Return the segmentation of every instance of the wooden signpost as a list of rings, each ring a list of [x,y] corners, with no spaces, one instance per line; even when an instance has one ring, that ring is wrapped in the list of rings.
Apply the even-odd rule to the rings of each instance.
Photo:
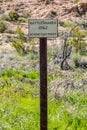
[[[47,116],[48,118],[47,113],[47,38],[56,38],[58,33],[57,31],[58,25],[58,21],[55,19],[44,19],[46,20],[40,19],[29,19],[29,37],[34,38],[40,38],[40,46],[39,44],[40,48],[40,130],[47,130],[48,128],[47,129],[48,124],[47,121],[48,119]]]

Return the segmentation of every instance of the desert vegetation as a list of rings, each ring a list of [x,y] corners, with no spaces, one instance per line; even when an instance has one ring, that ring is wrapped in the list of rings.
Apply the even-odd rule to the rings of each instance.
[[[58,38],[51,38],[47,40],[48,48],[47,56],[48,56],[48,91],[48,130],[87,130],[87,69],[87,6],[87,2],[83,0],[82,1],[78,0],[62,0],[62,4],[60,0],[52,1],[51,0],[47,1],[40,0],[39,2],[34,0],[30,1],[26,0],[26,2],[20,1],[15,0],[15,2],[8,0],[0,0],[0,130],[40,130],[40,89],[39,58],[39,38],[29,38],[28,33],[29,29],[28,24],[28,20],[33,18],[35,19],[37,18],[58,19]]]

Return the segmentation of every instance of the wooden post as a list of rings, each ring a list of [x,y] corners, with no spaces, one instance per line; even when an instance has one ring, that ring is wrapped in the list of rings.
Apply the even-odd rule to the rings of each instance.
[[[47,116],[47,38],[40,38],[40,130],[47,130],[47,119],[48,121]]]

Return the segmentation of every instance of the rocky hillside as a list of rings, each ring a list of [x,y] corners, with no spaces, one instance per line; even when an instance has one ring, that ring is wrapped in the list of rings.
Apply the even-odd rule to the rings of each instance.
[[[26,40],[28,40],[28,20],[29,18],[40,19],[51,18],[58,19],[59,23],[58,31],[62,34],[66,29],[67,31],[67,25],[69,28],[74,25],[75,22],[83,22],[83,18],[84,18],[86,22],[87,18],[87,0],[81,0],[78,2],[75,1],[77,0],[55,0],[53,1],[49,0],[48,3],[40,0],[0,0],[0,31],[1,29],[0,36],[0,51],[1,59],[6,59],[6,55],[8,54],[4,54],[7,50],[7,52],[15,50],[12,46],[12,41],[16,38],[18,37],[18,26],[20,26],[22,30],[25,35],[25,39],[24,44],[26,44]],[[60,37],[56,38],[58,39],[54,39],[48,40],[49,45],[59,44],[58,45],[60,48]],[[36,39],[35,44],[39,42]],[[29,46],[30,48],[30,43]],[[20,34],[20,31],[19,32]],[[86,39],[87,41],[87,38]],[[10,56],[10,53],[9,54]]]
[[[0,10],[1,14],[7,15],[10,11],[14,11],[15,12],[19,15],[25,17],[29,16],[30,14],[31,18],[53,18],[53,17],[64,20],[76,20],[80,19],[83,14],[85,14],[87,19],[87,1],[85,0],[81,0],[77,3],[72,1],[73,0],[57,0],[51,1],[47,4],[44,3],[46,2],[41,2],[41,0],[25,0],[27,1],[23,0],[4,0],[4,2],[1,2],[0,5]],[[54,15],[51,13],[55,12],[55,14]]]

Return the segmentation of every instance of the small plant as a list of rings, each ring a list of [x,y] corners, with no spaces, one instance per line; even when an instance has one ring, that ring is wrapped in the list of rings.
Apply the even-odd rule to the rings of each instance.
[[[78,3],[80,0],[74,0],[74,2]]]
[[[62,26],[64,26],[64,21],[59,21],[59,25]]]
[[[10,15],[4,15],[3,13],[2,19],[6,21],[11,21],[10,17],[8,16]]]
[[[25,40],[24,34],[21,28],[18,26],[17,28],[18,38],[14,39],[13,40],[12,44],[15,48],[18,53],[22,55],[26,54],[27,53],[27,49],[26,51],[24,44]]]
[[[0,41],[0,45],[4,44],[2,43],[4,42]]]
[[[5,23],[2,21],[0,21],[0,33],[4,33],[5,32],[7,28]]]
[[[9,17],[11,21],[17,21],[19,17],[19,15],[17,13],[13,12],[9,12]]]
[[[75,64],[76,67],[77,65],[80,61],[81,60],[81,56],[79,52],[77,53],[72,54],[72,56],[71,56],[73,61]]]
[[[26,53],[26,52],[24,48],[23,42],[19,39],[14,39],[12,43],[12,44],[15,48],[17,52],[21,55],[27,54]]]
[[[59,25],[65,27],[72,27],[76,24],[73,22],[69,21],[65,22],[67,21],[59,21]]]
[[[51,16],[56,16],[57,14],[57,12],[53,10],[51,10]]]
[[[4,0],[0,0],[0,3],[4,2],[2,1]]]
[[[19,22],[23,22],[26,23],[28,21],[27,18],[21,17],[19,17],[18,20]]]
[[[21,28],[22,27],[17,26],[17,30],[18,36],[19,39],[24,42],[25,37],[24,39],[24,33]]]
[[[71,38],[68,40],[70,40],[69,43],[70,41],[70,45],[71,43],[74,48],[76,52],[76,53],[80,52],[84,49],[84,45],[85,45],[83,41],[82,40],[83,36],[84,38],[84,33],[83,33],[78,29],[80,28],[74,28],[73,32],[72,30]]]

